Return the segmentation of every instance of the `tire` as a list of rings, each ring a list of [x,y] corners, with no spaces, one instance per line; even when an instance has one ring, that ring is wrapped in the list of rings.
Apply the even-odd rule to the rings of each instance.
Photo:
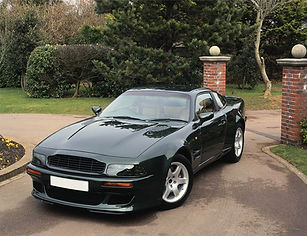
[[[234,138],[233,145],[231,150],[227,155],[225,160],[231,163],[235,163],[240,161],[243,152],[244,144],[244,130],[241,124],[238,124],[235,130],[234,134]]]
[[[170,209],[175,208],[183,204],[189,195],[191,191],[193,184],[193,173],[192,168],[190,162],[182,155],[178,154],[174,156],[174,157],[169,167],[167,175],[165,179],[165,189],[161,197],[162,201],[161,205],[162,209]]]

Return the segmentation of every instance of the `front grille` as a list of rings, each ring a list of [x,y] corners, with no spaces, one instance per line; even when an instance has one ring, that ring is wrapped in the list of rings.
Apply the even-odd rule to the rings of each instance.
[[[100,174],[104,172],[106,165],[105,163],[97,161],[97,160],[89,158],[73,156],[61,155],[57,155],[53,156],[49,156],[48,158],[48,162],[49,166],[53,167],[62,168],[64,169],[78,171],[90,173],[96,173]]]

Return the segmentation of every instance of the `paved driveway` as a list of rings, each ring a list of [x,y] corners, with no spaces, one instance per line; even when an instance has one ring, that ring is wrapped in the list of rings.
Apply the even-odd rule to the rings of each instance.
[[[280,136],[280,111],[249,111],[248,116],[245,150],[241,161],[236,164],[229,164],[219,161],[206,168],[196,175],[193,189],[190,196],[184,205],[176,209],[165,211],[153,209],[133,215],[121,216],[114,216],[90,213],[82,210],[45,205],[31,197],[31,180],[29,176],[23,175],[18,179],[0,187],[0,235],[7,235],[148,235],[268,235],[307,235],[307,189],[305,184],[295,175],[274,159],[262,152],[261,148],[266,145],[277,144]],[[0,133],[5,136],[14,137],[19,141],[34,145],[51,132],[64,125],[83,118],[79,116],[47,115],[0,115]]]

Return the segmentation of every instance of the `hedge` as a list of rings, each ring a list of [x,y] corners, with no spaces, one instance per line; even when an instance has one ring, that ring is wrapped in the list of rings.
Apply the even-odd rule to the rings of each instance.
[[[98,75],[92,71],[94,67],[93,60],[100,60],[104,61],[104,58],[110,50],[110,48],[99,45],[56,45],[58,46],[45,45],[36,48],[31,54],[27,65],[26,80],[26,89],[28,96],[36,98],[41,97],[49,98],[50,97],[63,97],[67,91],[73,87],[75,88],[75,92],[74,96],[79,96],[79,87],[81,83],[88,82],[90,83]]]
[[[80,85],[89,84],[89,96],[108,97],[113,97],[118,95],[124,91],[133,87],[146,86],[156,84],[179,85],[201,84],[201,76],[196,76],[191,67],[192,63],[189,59],[165,52],[163,50],[141,47],[130,43],[126,42],[116,49],[105,46],[101,44],[93,45],[69,45],[53,46],[49,45],[37,47],[31,54],[28,63],[26,75],[26,90],[31,97],[63,97],[69,89],[75,88],[74,96],[78,96]],[[199,62],[199,68],[201,68],[201,62]]]

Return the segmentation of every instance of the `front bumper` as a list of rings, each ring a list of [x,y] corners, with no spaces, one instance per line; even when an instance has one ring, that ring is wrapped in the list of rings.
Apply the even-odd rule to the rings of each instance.
[[[163,184],[161,184],[161,180],[153,175],[135,178],[114,178],[103,176],[80,175],[48,169],[42,168],[30,164],[27,166],[27,173],[32,177],[33,183],[33,188],[32,195],[36,198],[47,202],[86,209],[90,211],[96,211],[110,213],[126,213],[156,206],[160,204],[160,200],[163,189]],[[84,181],[88,181],[89,185],[89,190],[86,192],[56,187],[50,185],[50,176],[53,176]],[[104,186],[105,182],[113,182],[132,183],[132,187]],[[40,175],[29,172],[28,168],[41,173]]]

